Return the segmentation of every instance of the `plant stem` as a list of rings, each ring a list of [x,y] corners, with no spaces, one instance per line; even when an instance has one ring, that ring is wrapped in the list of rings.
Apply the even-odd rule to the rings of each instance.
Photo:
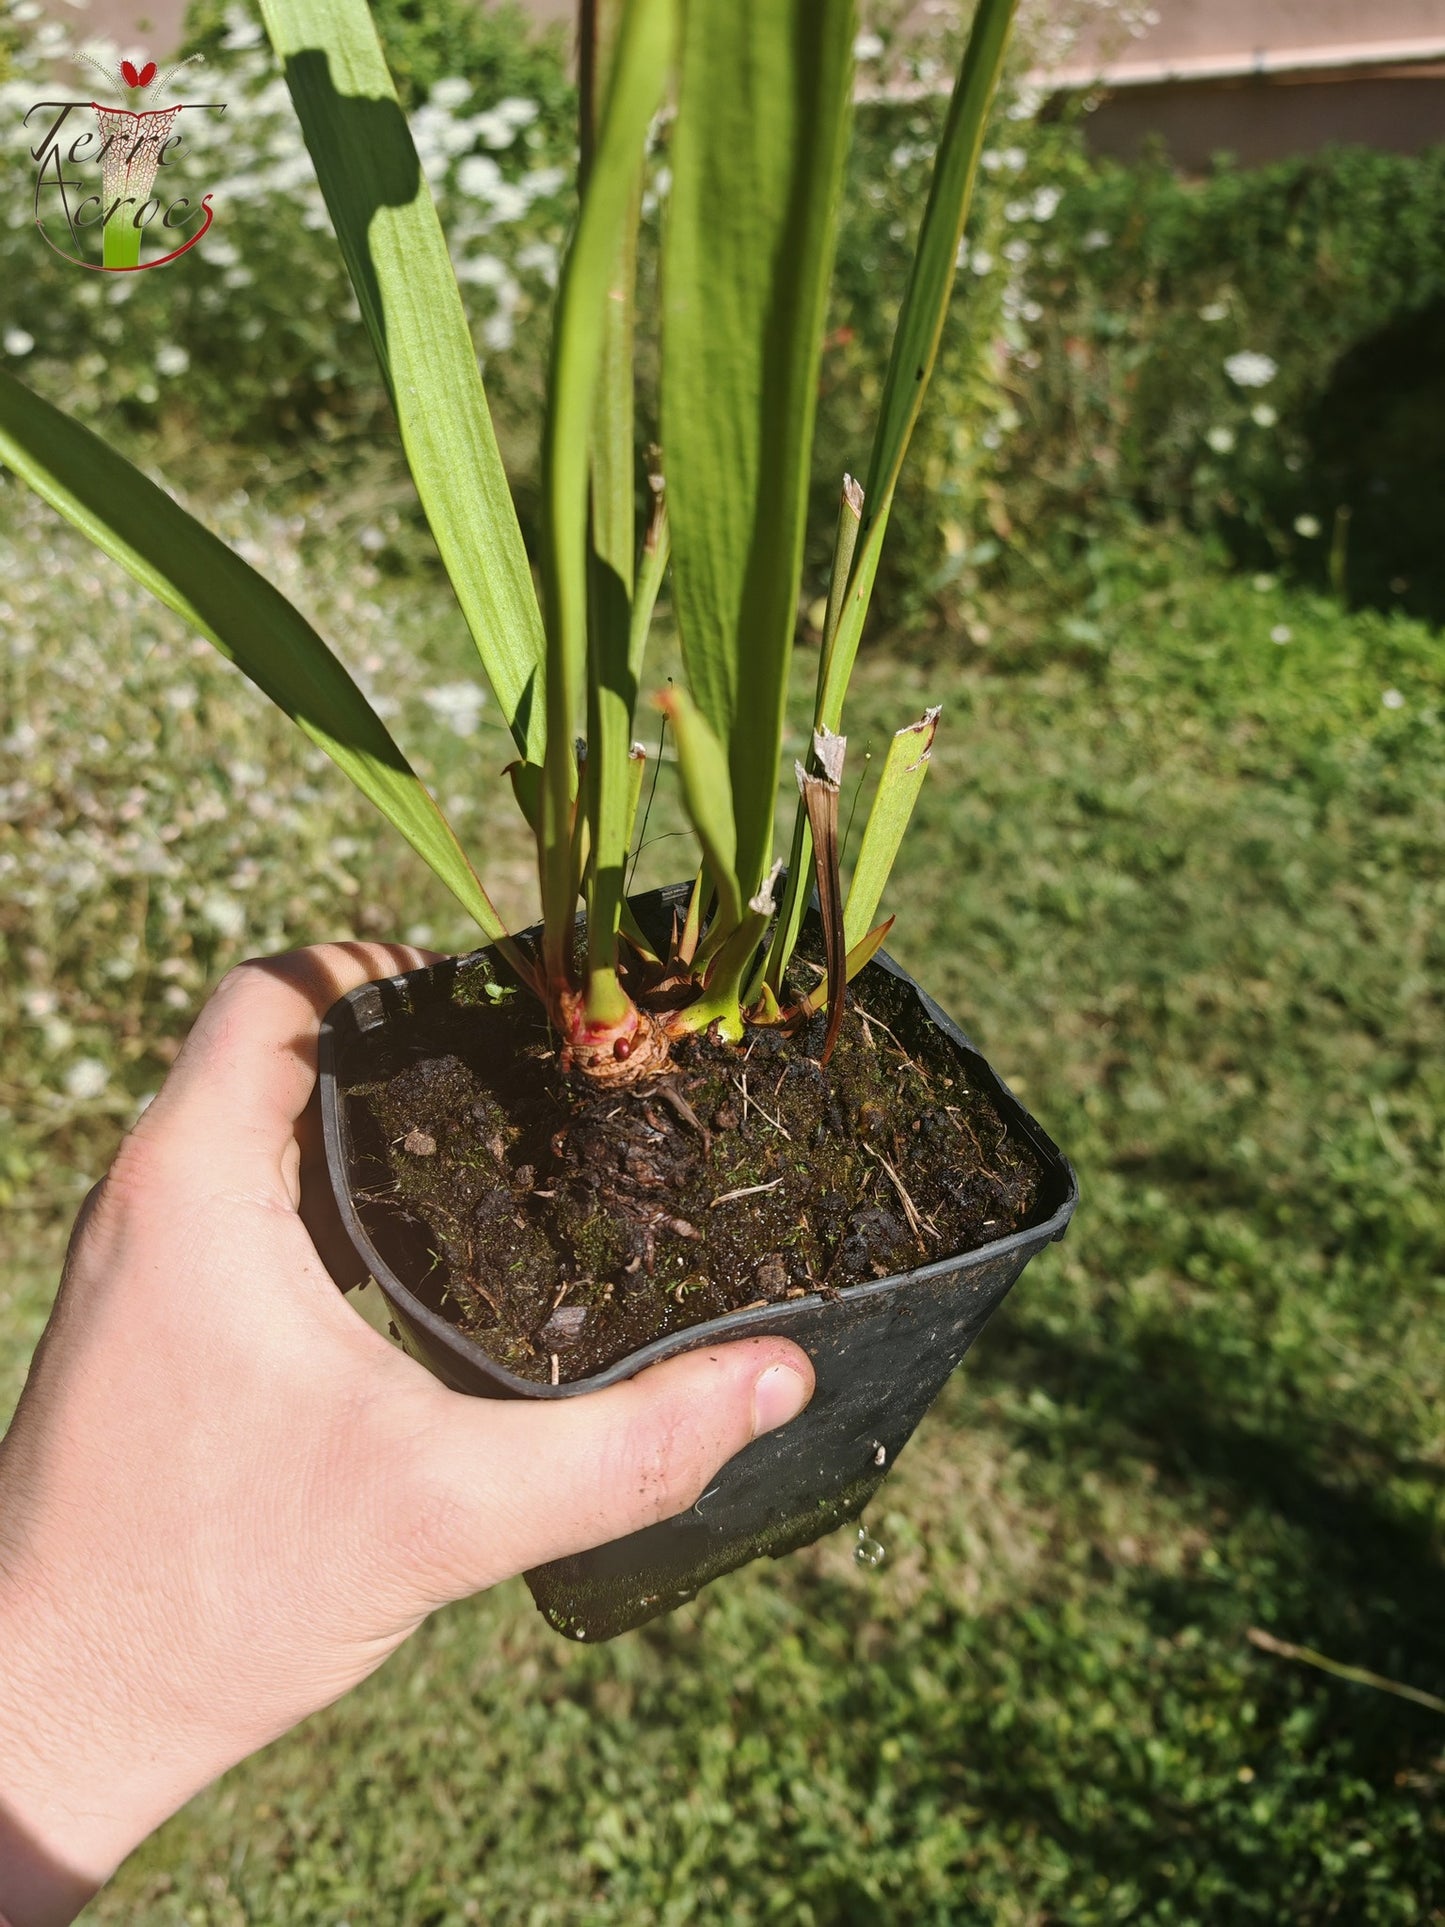
[[[106,222],[103,229],[103,264],[108,269],[135,268],[139,262],[142,236],[141,231],[130,217],[118,214]]]
[[[823,628],[813,726],[815,731],[823,726],[822,709],[823,697],[857,543],[864,501],[862,487],[845,473],[840,502],[828,599]],[[780,996],[782,979],[796,944],[808,898],[812,845],[804,798],[800,796],[795,818],[784,899],[766,965],[766,981],[775,996]],[[762,979],[750,987],[749,1002],[755,1001],[762,988]]]
[[[725,1040],[736,1043],[743,1036],[742,990],[775,911],[774,890],[783,866],[778,861],[758,893],[748,903],[742,917],[718,948],[702,997],[682,1012],[678,1021],[680,1028],[704,1030],[715,1026]]]

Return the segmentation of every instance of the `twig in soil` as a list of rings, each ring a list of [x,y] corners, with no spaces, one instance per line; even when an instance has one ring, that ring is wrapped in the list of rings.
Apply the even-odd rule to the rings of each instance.
[[[729,1202],[749,1196],[769,1191],[785,1181],[785,1177],[781,1176],[765,1183],[736,1189],[723,1194],[711,1201],[708,1208],[712,1209]]]
[[[549,1354],[550,1362],[550,1383],[554,1386],[559,1385],[560,1378],[559,1356],[555,1353]]]
[[[1404,1683],[1392,1680],[1368,1670],[1334,1660],[1312,1649],[1281,1640],[1258,1628],[1251,1627],[1246,1630],[1247,1640],[1257,1648],[1273,1655],[1303,1663],[1350,1682],[1386,1692],[1445,1715],[1445,1699]]]
[[[866,1012],[859,1010],[865,1025],[875,1025],[886,1034],[913,1069],[924,1079],[925,1083],[932,1083],[926,1069],[913,1058],[889,1026],[873,1013]]]
[[[973,1146],[982,1174],[995,1182],[1001,1183],[1002,1179],[984,1162],[985,1154],[971,1125],[957,1106],[944,1106],[945,1114],[949,1116],[960,1133],[967,1135]]]
[[[748,1106],[757,1109],[762,1117],[788,1141],[792,1141],[790,1133],[779,1119],[770,1114],[754,1097],[750,1099],[746,1082],[746,1074],[744,1072],[740,1086],[744,1100],[744,1118],[746,1118]]]
[[[936,1238],[937,1230],[931,1220],[923,1220],[895,1168],[882,1154],[865,1145],[864,1149],[878,1161],[887,1175],[900,1201],[911,1229],[921,1249],[928,1250],[922,1234],[922,1226],[925,1222]]]
[[[692,1127],[702,1137],[705,1156],[710,1152],[712,1139],[709,1131],[685,1097],[672,1084],[659,1084],[653,1087],[655,1094],[670,1106],[682,1120]]]

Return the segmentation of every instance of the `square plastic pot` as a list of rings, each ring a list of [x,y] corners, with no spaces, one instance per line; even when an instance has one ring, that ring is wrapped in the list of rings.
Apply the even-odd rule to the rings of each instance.
[[[357,1254],[376,1282],[409,1351],[452,1388],[475,1396],[548,1400],[585,1396],[677,1354],[743,1336],[784,1335],[809,1353],[817,1377],[808,1409],[789,1425],[754,1442],[727,1464],[691,1511],[606,1545],[532,1570],[526,1576],[538,1608],[557,1631],[577,1640],[609,1639],[691,1599],[702,1586],[764,1554],[782,1557],[859,1516],[938,1393],[1035,1253],[1063,1236],[1079,1194],[1067,1159],[948,1016],[882,952],[852,986],[864,1008],[885,977],[893,980],[889,1022],[897,1029],[900,985],[909,1029],[934,1033],[952,1053],[962,1080],[992,1097],[1012,1136],[1029,1142],[1043,1166],[1039,1196],[1029,1226],[987,1245],[879,1281],[731,1314],[666,1336],[591,1377],[552,1387],[523,1379],[495,1362],[383,1258],[363,1221],[354,1193],[365,1188],[362,1157],[353,1134],[349,1090],[427,1054],[415,1035],[419,1016],[433,1023],[450,1000],[462,958],[357,988],[331,1008],[320,1031],[320,1081],[326,1155],[338,1209]],[[665,925],[687,885],[636,900],[641,922]]]

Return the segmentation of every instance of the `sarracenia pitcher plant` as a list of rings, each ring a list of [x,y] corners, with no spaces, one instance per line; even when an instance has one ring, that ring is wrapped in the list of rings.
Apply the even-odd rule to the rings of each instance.
[[[888,751],[846,893],[840,871],[838,811],[847,694],[898,477],[948,316],[955,264],[1017,0],[980,0],[942,132],[862,481],[843,479],[807,763],[781,771],[824,317],[851,118],[855,9],[852,0],[583,0],[580,21],[579,211],[557,291],[546,402],[540,554],[526,554],[446,243],[366,0],[263,0],[264,18],[319,177],[431,530],[515,746],[509,786],[536,838],[544,933],[535,949],[510,937],[457,837],[342,663],[296,609],[254,569],[95,436],[0,371],[0,459],[239,666],[335,760],[428,863],[545,1005],[570,1061],[594,1077],[628,1081],[660,1065],[677,1030],[708,1027],[736,1041],[748,1025],[842,1016],[844,983],[880,946],[879,902],[927,767],[938,712],[905,723]],[[700,858],[690,906],[663,955],[652,949],[630,914],[623,885],[646,759],[634,736],[654,608],[668,577],[686,678],[662,697]],[[661,126],[671,178],[661,240],[660,461],[639,526],[634,351],[637,242],[649,138]],[[828,971],[808,996],[792,990],[787,969],[816,880]],[[785,881],[773,850],[778,783],[800,787]]]

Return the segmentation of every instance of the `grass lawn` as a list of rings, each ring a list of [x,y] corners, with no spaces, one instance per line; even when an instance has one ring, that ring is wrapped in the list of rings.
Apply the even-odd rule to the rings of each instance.
[[[1084,1201],[1067,1241],[1039,1259],[922,1429],[867,1519],[889,1556],[877,1574],[854,1568],[847,1537],[717,1584],[689,1609],[605,1648],[571,1648],[543,1629],[520,1582],[440,1615],[361,1692],[234,1773],[150,1841],[85,1917],[93,1922],[328,1927],[680,1923],[1419,1922],[1445,1920],[1445,1716],[1256,1650],[1249,1627],[1445,1695],[1445,1339],[1441,1323],[1445,1238],[1445,670],[1438,636],[1419,626],[1225,574],[1195,546],[1146,542],[1097,559],[1088,599],[998,622],[993,644],[865,656],[849,721],[855,750],[940,700],[946,727],[893,892],[898,954],[963,1021],[1078,1163]],[[16,1393],[53,1284],[62,1227],[220,969],[246,950],[362,929],[467,939],[435,889],[391,849],[347,793],[226,671],[10,487],[0,487],[4,838],[0,845],[0,1190],[13,1230],[1,1281],[0,1406]],[[504,753],[494,717],[445,692],[468,673],[459,624],[434,582],[392,579],[314,525],[232,503],[221,519],[305,597],[367,682],[392,694],[399,732],[478,830]],[[529,888],[525,848],[487,831],[504,902],[521,915]],[[657,843],[642,880],[683,870],[679,843]],[[673,830],[665,772],[651,831]]]

